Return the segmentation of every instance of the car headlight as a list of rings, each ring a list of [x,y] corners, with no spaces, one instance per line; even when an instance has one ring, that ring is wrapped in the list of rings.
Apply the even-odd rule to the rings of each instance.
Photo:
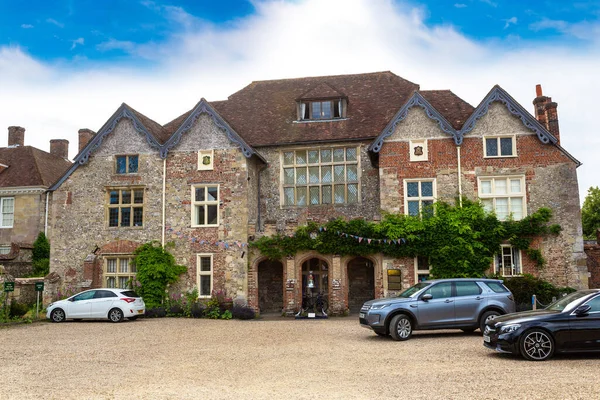
[[[47,307],[47,309],[53,306],[54,304],[55,303],[50,303]]]
[[[372,305],[370,309],[371,310],[380,310],[384,308],[389,306],[391,304],[382,304],[378,305]]]
[[[500,328],[500,334],[510,333],[515,331],[519,329],[522,326],[519,324],[509,324],[511,325],[506,325]]]

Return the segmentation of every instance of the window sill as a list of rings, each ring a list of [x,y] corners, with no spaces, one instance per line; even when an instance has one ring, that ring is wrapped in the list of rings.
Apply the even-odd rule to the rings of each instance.
[[[497,159],[512,158],[516,158],[519,156],[517,155],[509,155],[505,156],[484,156],[484,159]]]
[[[332,203],[326,204],[304,205],[280,205],[281,210],[282,209],[299,209],[310,208],[329,207],[333,206],[338,207],[359,206],[363,203],[358,202],[356,203]]]
[[[189,227],[194,228],[213,228],[218,227],[221,225],[219,224],[216,224],[212,225],[192,225]]]
[[[291,122],[298,124],[309,123],[329,122],[342,121],[344,121],[350,119],[348,118],[333,118],[329,119],[315,119],[301,120],[297,120]]]
[[[109,226],[108,229],[112,230],[121,229],[125,229],[140,230],[144,229],[144,226],[113,226]]]

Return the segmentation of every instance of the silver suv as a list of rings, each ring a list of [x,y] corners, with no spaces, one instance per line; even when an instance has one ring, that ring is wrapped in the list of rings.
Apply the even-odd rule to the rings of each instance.
[[[458,328],[466,332],[472,332],[478,328],[483,331],[486,322],[500,315],[515,312],[515,304],[512,293],[503,285],[502,280],[470,278],[458,278],[423,281],[400,293],[397,297],[377,299],[365,302],[360,311],[359,320],[361,326],[371,329],[380,336],[390,335],[394,340],[406,340],[411,337],[413,330],[442,329]]]

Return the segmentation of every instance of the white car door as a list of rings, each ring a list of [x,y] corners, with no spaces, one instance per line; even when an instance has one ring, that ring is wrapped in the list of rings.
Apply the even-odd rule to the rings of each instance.
[[[111,291],[107,290],[97,290],[95,297],[92,304],[92,314],[93,318],[107,318],[108,312],[113,304],[118,298],[117,294]]]
[[[68,300],[67,318],[73,318],[78,319],[91,318],[91,313],[93,298],[95,294],[96,290],[90,290],[81,293],[73,297]]]

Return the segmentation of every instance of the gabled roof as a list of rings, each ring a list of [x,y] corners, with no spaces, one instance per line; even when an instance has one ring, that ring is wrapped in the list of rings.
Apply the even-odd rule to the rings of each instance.
[[[469,133],[475,126],[478,120],[488,112],[490,105],[494,102],[502,102],[512,114],[520,118],[525,127],[535,132],[542,143],[555,145],[578,166],[582,164],[558,144],[558,140],[533,116],[503,89],[499,85],[495,85],[476,108],[474,108],[449,91],[431,91],[415,92],[411,98],[404,104],[385,128],[371,144],[368,149],[376,153],[380,151],[386,138],[392,135],[397,125],[406,118],[409,109],[417,105],[424,109],[428,117],[438,122],[440,129],[453,137],[457,145],[461,145],[465,135]]]
[[[348,97],[343,93],[334,88],[328,83],[321,83],[316,86],[305,93],[298,98],[298,100],[324,99],[343,98]]]
[[[73,164],[69,161],[31,146],[20,146],[16,147],[8,147],[0,148],[0,163],[8,167],[0,171],[0,188],[17,187],[29,187],[33,186],[44,187],[49,187]]]
[[[328,76],[262,81],[254,82],[232,95],[226,101],[210,102],[223,118],[252,146],[273,146],[287,144],[351,140],[362,140],[375,138],[395,114],[399,106],[405,103],[419,86],[387,71],[364,74]],[[308,95],[313,96],[318,94],[330,99],[333,91],[337,92],[334,96],[345,95],[348,100],[347,118],[331,121],[306,121],[298,122],[297,107],[297,100]]]
[[[48,189],[52,191],[57,189],[79,166],[87,163],[91,155],[101,146],[103,141],[114,129],[120,120],[124,118],[131,120],[135,130],[144,136],[150,146],[157,149],[161,158],[166,158],[169,150],[179,142],[181,135],[188,131],[199,116],[204,113],[209,115],[217,126],[225,131],[229,139],[240,147],[244,155],[248,158],[255,155],[264,162],[266,162],[264,158],[254,151],[223,119],[204,98],[190,111],[167,124],[162,126],[123,103],[75,158],[71,167]]]

